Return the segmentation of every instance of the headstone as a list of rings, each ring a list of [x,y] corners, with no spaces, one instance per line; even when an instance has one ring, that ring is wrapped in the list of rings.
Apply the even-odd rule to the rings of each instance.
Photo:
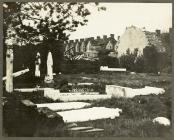
[[[48,103],[36,104],[38,108],[44,107],[48,107],[50,110],[57,111],[67,110],[78,109],[86,107],[88,107],[92,104],[84,102],[63,102],[61,103]]]
[[[91,126],[87,127],[77,127],[69,128],[69,130],[73,131],[77,131],[86,130],[93,129],[93,127],[89,127]]]
[[[51,52],[48,52],[47,63],[47,74],[45,78],[45,83],[53,83],[53,60]]]
[[[103,132],[105,130],[103,129],[97,128],[93,128],[93,129],[82,131],[80,132]]]
[[[96,120],[103,119],[107,119],[117,117],[121,116],[120,115],[121,112],[122,114],[122,109],[116,108],[97,107],[92,107],[92,108],[76,109],[78,110],[62,111],[56,113],[63,117],[64,122],[67,123],[78,122],[82,122]]]
[[[41,62],[40,55],[39,51],[36,56],[35,67],[35,77],[40,77],[40,68]]]
[[[158,123],[165,126],[170,126],[170,124],[171,124],[169,119],[164,117],[158,117],[153,119],[153,123]]]
[[[7,77],[6,82],[6,91],[10,93],[13,92],[13,58],[14,60],[13,55],[13,49],[11,48],[7,48],[6,59],[6,79]]]

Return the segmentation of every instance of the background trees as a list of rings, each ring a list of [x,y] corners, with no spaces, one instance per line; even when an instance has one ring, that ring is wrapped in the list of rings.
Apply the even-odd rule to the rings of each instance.
[[[87,16],[91,14],[90,7],[98,8],[98,11],[102,10],[106,10],[105,7],[99,7],[97,3],[73,3],[43,2],[7,2],[3,4],[4,24],[4,55],[6,51],[6,45],[16,45],[16,47],[21,46],[25,47],[26,49],[15,49],[24,54],[30,58],[35,55],[30,55],[36,53],[36,51],[40,51],[43,58],[42,63],[42,68],[43,70],[46,63],[46,57],[49,50],[53,53],[54,62],[57,67],[60,65],[63,55],[63,45],[64,41],[68,40],[69,33],[74,31],[80,26],[86,25],[88,21]],[[21,62],[21,65],[27,65],[22,62]],[[57,68],[54,70],[59,71],[59,68]],[[29,50],[28,48],[33,48]],[[27,52],[30,50],[32,52]]]

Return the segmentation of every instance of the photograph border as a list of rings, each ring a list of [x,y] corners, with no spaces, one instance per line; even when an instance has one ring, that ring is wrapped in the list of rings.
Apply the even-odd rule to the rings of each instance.
[[[172,133],[170,137],[144,137],[146,138],[138,137],[4,137],[2,131],[3,127],[2,126],[3,122],[2,119],[2,103],[1,103],[0,118],[0,127],[1,125],[0,132],[0,140],[6,139],[6,140],[10,139],[23,140],[27,139],[38,140],[44,139],[51,140],[56,139],[63,140],[67,139],[76,140],[88,140],[97,139],[106,140],[104,139],[111,140],[116,140],[114,139],[121,140],[133,140],[138,139],[147,140],[145,139],[152,140],[160,140],[164,139],[169,140],[174,138],[174,129],[173,125],[174,119],[174,79],[174,28],[173,30],[174,24],[174,0],[1,0],[0,5],[0,77],[2,80],[3,74],[3,5],[2,7],[3,2],[39,2],[43,1],[52,2],[101,2],[120,3],[172,3],[172,28],[171,32],[172,32],[170,37],[171,41],[172,51],[172,91],[171,95],[172,101],[172,126],[171,131]],[[1,102],[2,102],[2,96],[3,92],[2,87],[2,81],[1,79],[0,88],[0,92]]]

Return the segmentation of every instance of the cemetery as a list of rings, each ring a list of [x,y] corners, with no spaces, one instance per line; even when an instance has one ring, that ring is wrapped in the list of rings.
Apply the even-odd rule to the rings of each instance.
[[[29,71],[28,68],[15,73],[6,73],[11,75],[4,76],[2,80],[7,82],[5,84],[7,91],[12,90],[10,94],[21,96],[20,103],[27,108],[33,108],[33,112],[34,111],[38,113],[34,113],[41,117],[39,114],[44,114],[49,118],[51,118],[58,122],[58,126],[62,125],[64,129],[62,134],[66,135],[66,133],[71,136],[80,136],[91,135],[102,136],[106,130],[106,128],[95,123],[101,120],[109,121],[110,123],[116,120],[120,120],[125,117],[127,112],[124,104],[123,103],[132,100],[137,100],[137,98],[140,98],[136,104],[141,104],[141,102],[147,98],[154,98],[155,100],[159,98],[168,98],[168,95],[170,76],[165,74],[157,75],[144,74],[127,72],[125,73],[110,73],[86,74],[77,74],[71,75],[59,73],[53,73],[53,61],[52,57],[51,52],[48,52],[47,63],[47,73],[42,81],[37,82],[34,87],[11,88],[10,86],[13,86],[13,81],[7,80],[6,77],[11,77],[11,80],[20,77],[25,77]],[[168,112],[165,107],[162,114],[166,117],[156,115],[160,112],[156,112],[157,114],[154,114],[150,117],[149,115],[147,122],[151,121],[150,128],[155,124],[160,125],[164,127],[170,127],[170,121],[167,119],[169,116]],[[41,61],[39,52],[36,56],[37,59],[35,65],[35,71],[34,75],[36,79],[41,76],[40,67]],[[53,131],[55,133],[61,131],[53,128],[57,126],[49,126]],[[42,135],[43,132],[32,132],[36,135]],[[43,127],[45,123],[41,122],[39,124]],[[108,105],[115,100],[114,105]],[[51,132],[49,130],[48,134],[44,135],[51,135]],[[158,108],[158,103],[154,106]],[[51,125],[51,121],[46,122]],[[120,106],[119,104],[120,100],[122,102]],[[35,95],[37,98],[33,100]],[[36,131],[38,128],[32,129]],[[39,98],[44,99],[39,101]],[[58,78],[60,80],[55,80]],[[104,122],[104,126],[106,125]]]
[[[3,136],[6,137],[167,137],[171,135],[172,119],[172,100],[171,96],[172,86],[172,56],[173,30],[169,24],[162,28],[165,24],[161,21],[169,20],[158,14],[151,18],[153,14],[147,15],[148,8],[142,6],[140,12],[136,12],[126,18],[126,15],[121,15],[124,13],[128,14],[139,7],[128,10],[132,5],[124,3],[125,7],[119,9],[116,5],[119,3],[110,3],[72,2],[68,3],[60,2],[3,2],[3,68],[2,87],[3,91],[2,100]],[[154,25],[150,29],[152,19],[156,19],[158,24],[163,26]],[[136,23],[140,16],[149,22],[141,21],[141,25]],[[131,23],[127,19],[134,17],[136,22]],[[170,12],[162,9],[163,13]],[[143,12],[143,15],[137,15]]]

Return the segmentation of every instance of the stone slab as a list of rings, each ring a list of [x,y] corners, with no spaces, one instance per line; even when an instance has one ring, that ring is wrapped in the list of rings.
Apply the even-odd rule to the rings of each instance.
[[[125,87],[114,85],[106,85],[105,92],[106,90],[107,95],[111,95],[111,96],[119,98],[120,97],[128,98],[132,98],[138,95],[147,95],[154,94],[156,95],[161,94],[162,94],[166,91],[162,88],[161,88],[146,86],[143,88],[135,89],[127,87]]]
[[[44,91],[44,97],[50,98],[51,99],[55,101],[55,100],[68,101],[73,101],[84,100],[82,101],[89,100],[95,100],[104,99],[108,99],[112,97],[109,95],[97,95],[100,93],[95,92],[91,92],[81,93],[77,92],[79,93],[60,93],[60,91],[58,90],[53,89],[49,88],[45,88]]]
[[[43,88],[18,88],[14,89],[14,91],[23,92],[29,92],[42,91],[45,89]]]
[[[77,131],[86,130],[93,129],[93,127],[75,127],[67,129],[73,131]]]
[[[100,69],[100,71],[112,71],[115,72],[113,71],[118,72],[126,72],[126,68],[110,68],[107,66],[101,66]]]
[[[12,75],[13,77],[17,77],[30,71],[29,70],[28,68],[14,73]],[[3,80],[6,80],[7,79],[6,75],[4,78],[3,76]]]
[[[111,118],[112,119],[116,117],[119,117],[121,112],[122,112],[122,109],[116,108],[97,107],[91,107],[93,108],[89,108],[74,110],[58,112],[56,113],[63,117],[63,119],[65,123],[78,122],[82,122],[94,120],[103,119]]]
[[[103,132],[105,130],[103,129],[98,128],[93,128],[93,129],[82,131],[83,132],[87,132],[85,133],[90,132]]]
[[[83,94],[85,95],[75,95],[61,96],[57,97],[57,99],[58,99],[65,102],[72,101],[82,101],[91,100],[89,101],[100,100],[109,99],[113,96],[109,95],[87,95]]]
[[[47,107],[52,110],[55,111],[69,110],[72,109],[78,109],[86,107],[88,107],[92,104],[88,103],[82,102],[65,102],[63,103],[48,103],[40,104],[36,104],[38,108],[43,107]]]

